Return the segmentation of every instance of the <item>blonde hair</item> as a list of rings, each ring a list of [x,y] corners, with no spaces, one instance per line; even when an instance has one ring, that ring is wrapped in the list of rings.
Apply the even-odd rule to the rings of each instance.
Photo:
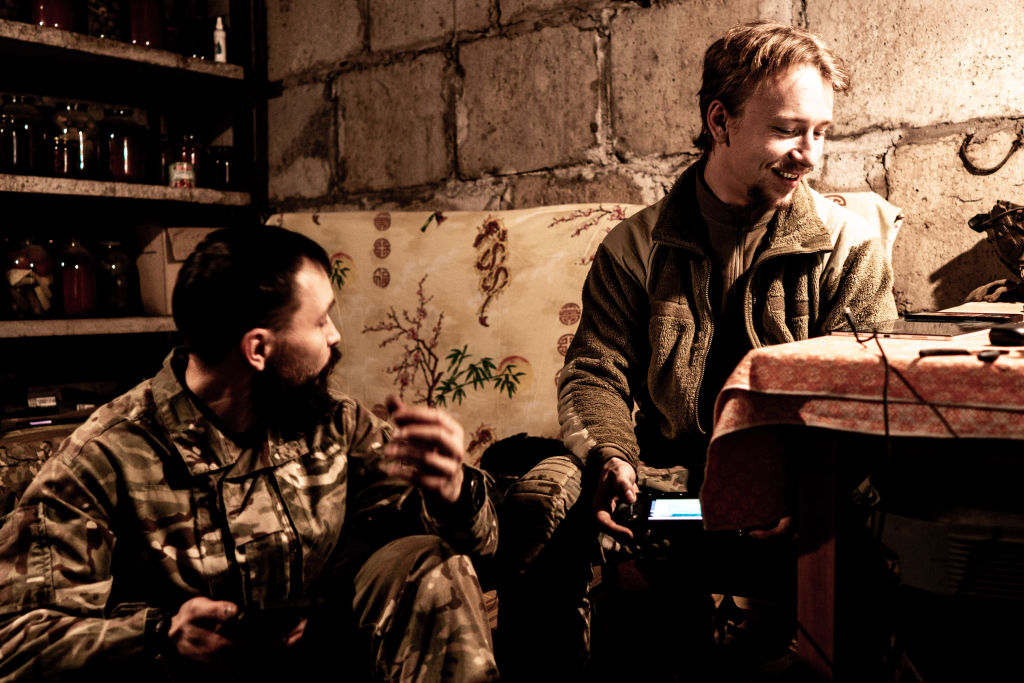
[[[707,125],[707,115],[710,104],[718,99],[732,115],[739,115],[744,104],[757,87],[794,66],[809,65],[817,68],[824,80],[831,83],[833,90],[838,93],[849,91],[851,78],[841,59],[831,52],[819,37],[802,29],[783,24],[766,22],[753,22],[735,26],[707,49],[705,53],[699,103],[702,124],[700,133],[694,138],[694,144],[706,154],[711,150],[712,138]]]

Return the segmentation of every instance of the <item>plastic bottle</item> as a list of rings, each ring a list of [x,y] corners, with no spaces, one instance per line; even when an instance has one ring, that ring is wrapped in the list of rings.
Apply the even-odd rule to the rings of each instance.
[[[214,48],[214,61],[223,63],[227,61],[226,48],[226,33],[222,16],[217,16],[215,27],[213,34]]]

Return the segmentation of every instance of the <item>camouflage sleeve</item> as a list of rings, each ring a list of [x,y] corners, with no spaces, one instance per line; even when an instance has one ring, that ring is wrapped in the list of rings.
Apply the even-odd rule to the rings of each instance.
[[[447,516],[432,514],[420,492],[405,480],[388,476],[383,470],[383,457],[380,449],[391,437],[392,426],[349,398],[342,402],[335,423],[349,445],[350,469],[349,480],[350,522],[360,526],[359,535],[376,534],[376,540],[382,543],[402,535],[427,532],[439,534],[458,552],[479,555],[493,555],[497,547],[497,514],[486,492],[486,479],[481,472],[480,491],[484,494],[481,505],[468,514]]]
[[[100,674],[105,667],[112,669],[130,660],[151,659],[154,652],[146,649],[147,622],[155,623],[160,613],[140,604],[112,615],[104,613],[112,585],[111,562],[115,539],[111,528],[109,510],[113,510],[113,473],[107,464],[106,471],[72,471],[59,456],[50,459],[25,493],[18,507],[7,516],[0,531],[0,680],[34,678],[45,669],[47,678],[59,678],[59,672],[88,670]]]
[[[496,510],[487,491],[488,483],[487,478],[482,471],[467,465],[465,469],[464,485],[460,500],[455,505],[453,510],[437,509],[438,506],[426,506],[425,514],[432,518],[434,527],[439,535],[447,541],[456,551],[482,557],[492,557],[497,550],[498,538],[498,526]]]

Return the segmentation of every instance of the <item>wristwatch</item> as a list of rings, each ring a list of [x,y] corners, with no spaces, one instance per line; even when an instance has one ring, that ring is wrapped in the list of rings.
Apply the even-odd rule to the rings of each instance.
[[[474,515],[483,507],[486,499],[486,484],[482,472],[474,468],[463,466],[464,477],[459,498],[454,505],[457,512],[467,517]]]

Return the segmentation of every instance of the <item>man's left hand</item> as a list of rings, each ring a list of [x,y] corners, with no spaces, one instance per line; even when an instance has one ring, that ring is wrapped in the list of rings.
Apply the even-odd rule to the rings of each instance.
[[[393,395],[387,399],[392,420],[397,427],[391,440],[383,447],[383,453],[389,460],[384,467],[388,475],[404,478],[450,503],[455,503],[460,497],[463,482],[464,432],[458,422],[447,413],[438,409],[408,405]]]

